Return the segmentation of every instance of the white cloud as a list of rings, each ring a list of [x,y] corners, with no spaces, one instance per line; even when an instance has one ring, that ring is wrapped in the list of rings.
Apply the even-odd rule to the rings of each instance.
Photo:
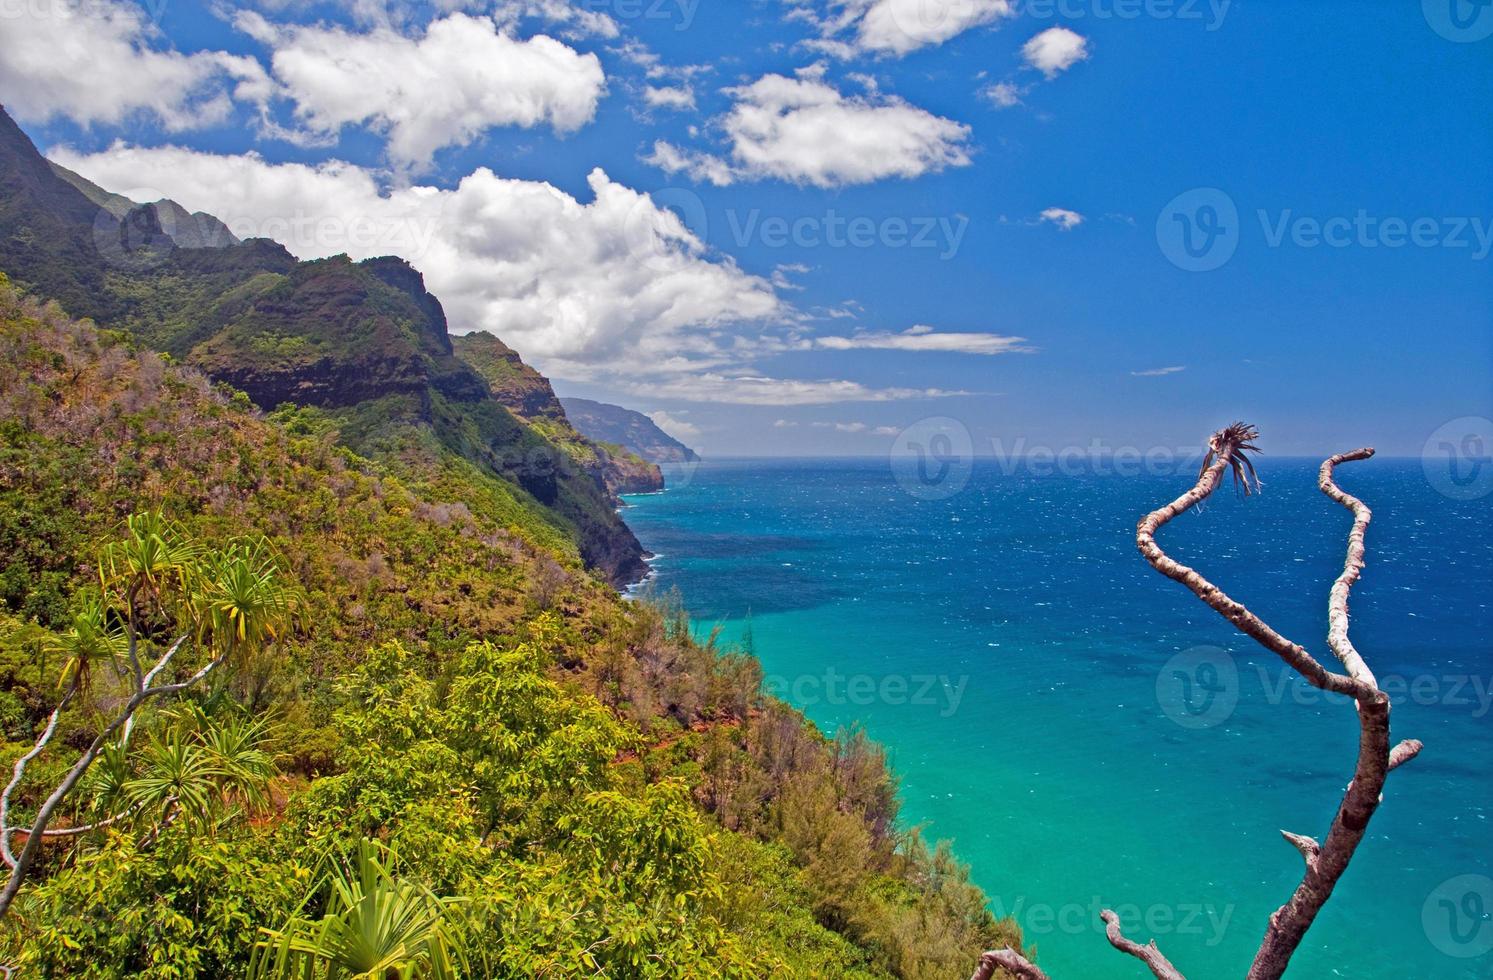
[[[221,122],[232,112],[234,98],[257,102],[268,96],[268,78],[258,60],[217,51],[184,53],[160,47],[160,34],[146,19],[145,10],[137,4],[112,0],[49,0],[43,3],[18,3],[0,14],[0,87],[8,110],[23,120],[42,122],[61,115],[84,125],[99,123],[118,125],[137,112],[152,116],[169,130],[178,131]]]
[[[938,332],[927,326],[916,326],[900,333],[860,333],[849,337],[837,336],[818,337],[813,340],[814,347],[832,350],[872,349],[911,352],[948,352],[991,356],[1009,353],[1030,353],[1026,338],[989,333]]]
[[[809,45],[839,58],[865,52],[902,56],[922,47],[941,44],[969,30],[1015,14],[1015,5],[1009,0],[829,0],[827,12],[820,14],[798,0],[788,0],[794,6],[789,18],[807,21],[819,29],[822,37]]]
[[[983,88],[980,92],[981,96],[998,108],[1010,108],[1021,104],[1021,91],[1015,84],[1008,82],[998,82]]]
[[[1083,223],[1085,216],[1075,211],[1057,207],[1051,207],[1042,211],[1038,221],[1051,223],[1063,231],[1069,231]]]
[[[565,0],[498,0],[495,6],[495,15],[501,24],[510,25],[525,17],[535,17],[567,28],[566,33],[582,37],[591,36],[614,40],[620,35],[620,29],[613,17],[603,11],[586,8],[597,6],[593,3],[572,3]]]
[[[1050,79],[1090,56],[1087,39],[1068,28],[1052,27],[1036,35],[1025,44],[1022,50],[1023,55],[1029,65],[1039,70]]]
[[[1130,372],[1132,376],[1139,377],[1160,377],[1182,372],[1186,370],[1186,366],[1171,366]]]
[[[667,398],[706,403],[768,406],[795,406],[858,402],[876,402],[947,397],[968,393],[931,388],[872,388],[850,380],[811,380],[787,379],[749,375],[725,375],[714,371],[642,382],[621,382],[620,387],[632,394],[645,397]]]
[[[221,156],[175,147],[143,149],[119,145],[93,156],[54,150],[52,158],[104,186],[125,194],[143,186],[169,196],[188,208],[216,214],[242,237],[274,237],[303,259],[348,253],[355,259],[400,253],[425,274],[428,287],[443,301],[454,333],[488,329],[555,376],[575,380],[666,374],[741,363],[726,330],[735,324],[774,321],[784,316],[784,306],[768,282],[711,253],[674,213],[594,169],[588,180],[594,199],[584,204],[547,183],[502,178],[483,168],[473,172],[451,190],[411,185],[382,194],[372,171],[336,161],[315,166],[267,163],[256,155]]]
[[[442,147],[467,145],[491,127],[548,125],[563,134],[589,123],[606,88],[605,74],[595,54],[583,54],[544,34],[522,41],[500,31],[491,19],[455,13],[433,22],[417,40],[385,26],[359,33],[336,27],[275,26],[253,12],[240,12],[235,24],[272,48],[271,66],[281,94],[294,102],[296,119],[314,132],[334,135],[347,125],[365,125],[387,135],[389,157],[404,168],[425,166]]]
[[[667,434],[685,443],[697,441],[702,434],[701,428],[681,417],[679,413],[671,413],[664,411],[655,411],[648,414],[649,418],[662,430]]]
[[[682,110],[694,109],[696,105],[694,90],[687,84],[675,86],[664,86],[660,87],[650,86],[645,87],[644,95],[645,101],[649,106]]]
[[[772,73],[749,85],[727,91],[737,100],[719,124],[730,143],[730,160],[658,142],[647,161],[670,173],[685,172],[694,178],[725,186],[738,180],[778,179],[826,188],[867,183],[891,177],[911,178],[950,167],[970,165],[968,126],[933,114],[893,97],[847,97],[809,71],[796,79]]]

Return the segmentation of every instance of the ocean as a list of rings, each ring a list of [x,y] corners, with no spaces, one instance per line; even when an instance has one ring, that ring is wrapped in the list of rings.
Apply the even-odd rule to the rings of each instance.
[[[1139,557],[1133,541],[1137,517],[1190,487],[1197,464],[1126,466],[1070,459],[1057,467],[986,458],[932,490],[883,459],[718,460],[672,471],[669,491],[630,498],[623,515],[656,559],[642,593],[679,590],[697,629],[750,648],[762,662],[771,691],[800,707],[827,732],[857,723],[885,746],[901,781],[903,823],[952,842],[998,914],[1015,916],[1054,980],[1142,976],[1142,965],[1108,947],[1097,911],[1116,907],[1131,939],[1153,939],[1191,980],[1243,977],[1270,914],[1298,884],[1302,861],[1278,831],[1323,836],[1351,771],[1358,731],[1351,702],[1319,693]],[[1289,977],[1493,978],[1493,710],[1493,498],[1466,500],[1414,460],[1375,459],[1343,466],[1339,482],[1374,508],[1366,571],[1352,598],[1352,638],[1393,699],[1393,737],[1422,739],[1422,756],[1391,774],[1383,803],[1355,860],[1295,958]],[[1333,667],[1325,641],[1327,590],[1341,568],[1350,515],[1315,490],[1316,460],[1261,459],[1263,493],[1243,499],[1226,490],[1163,530],[1161,544]]]

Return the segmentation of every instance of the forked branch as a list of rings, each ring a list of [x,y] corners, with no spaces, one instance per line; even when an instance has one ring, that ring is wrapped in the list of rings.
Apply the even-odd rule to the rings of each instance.
[[[1324,841],[1282,830],[1283,837],[1302,855],[1304,876],[1289,900],[1271,915],[1267,929],[1247,976],[1249,980],[1278,980],[1355,853],[1380,802],[1388,773],[1417,756],[1423,744],[1410,738],[1390,747],[1390,702],[1349,637],[1349,597],[1365,566],[1366,534],[1373,513],[1360,499],[1342,490],[1335,482],[1335,468],[1342,463],[1370,459],[1375,451],[1368,447],[1332,456],[1323,462],[1318,475],[1318,489],[1353,514],[1343,570],[1329,592],[1327,645],[1344,672],[1328,669],[1304,648],[1284,636],[1196,570],[1171,558],[1155,539],[1161,527],[1206,500],[1219,487],[1227,470],[1246,496],[1260,485],[1248,453],[1257,452],[1255,428],[1239,422],[1214,434],[1195,486],[1168,504],[1144,516],[1138,523],[1136,541],[1140,553],[1157,571],[1189,588],[1199,599],[1318,688],[1352,697],[1361,729],[1355,769]],[[1185,980],[1153,943],[1141,945],[1126,938],[1113,911],[1103,911],[1107,937],[1115,948],[1141,960],[1159,980]],[[987,980],[998,966],[1021,978],[1042,977],[1040,971],[1018,955],[1008,950],[985,953],[974,980]]]

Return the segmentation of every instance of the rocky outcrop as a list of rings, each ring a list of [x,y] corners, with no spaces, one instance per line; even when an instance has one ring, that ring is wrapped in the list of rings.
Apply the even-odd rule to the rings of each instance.
[[[493,396],[518,417],[565,451],[618,503],[621,494],[655,492],[664,489],[664,477],[659,467],[618,445],[605,445],[587,437],[572,425],[560,400],[556,396],[548,379],[523,362],[519,354],[490,333],[479,332],[453,338],[457,354],[484,377]]]

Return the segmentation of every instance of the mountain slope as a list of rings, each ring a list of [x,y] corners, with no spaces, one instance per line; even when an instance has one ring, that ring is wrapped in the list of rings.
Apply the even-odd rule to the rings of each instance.
[[[266,411],[286,402],[323,411],[350,447],[403,467],[470,465],[503,485],[499,490],[528,507],[562,539],[574,539],[585,562],[619,585],[646,574],[641,545],[618,516],[609,492],[566,451],[516,419],[492,394],[486,381],[454,354],[441,304],[425,290],[421,275],[401,259],[298,261],[279,244],[259,239],[215,248],[182,248],[163,230],[162,215],[176,206],[142,205],[117,218],[113,196],[97,203],[48,164],[10,118],[0,113],[0,269],[39,295],[55,298],[71,313],[132,332],[143,345],[169,354],[244,391]]]
[[[756,661],[694,642],[686,621],[618,595],[551,554],[476,468],[407,466],[400,477],[328,440],[325,409],[282,410],[267,418],[189,370],[14,292],[0,275],[0,765],[24,753],[58,701],[57,658],[75,614],[96,599],[98,546],[117,537],[121,515],[156,506],[203,544],[262,533],[303,595],[294,627],[261,656],[236,663],[212,695],[142,716],[134,741],[108,771],[129,778],[149,769],[185,723],[244,718],[271,725],[267,798],[224,800],[205,822],[190,808],[128,807],[104,828],[53,842],[0,936],[0,959],[23,975],[105,980],[196,980],[245,976],[259,931],[323,909],[318,877],[369,839],[385,844],[402,881],[453,898],[464,919],[462,977],[777,977],[931,980],[964,972],[982,949],[1021,943],[1015,924],[994,920],[961,866],[897,828],[896,787],[879,750],[856,734],[828,740],[794,710],[763,694]],[[60,713],[56,740],[12,796],[13,814],[25,817],[97,729],[99,707],[76,703]],[[73,828],[111,803],[109,782],[88,780],[65,810]],[[98,705],[115,703],[115,673],[97,664]],[[195,667],[177,663],[162,679],[178,680]]]
[[[693,450],[663,431],[646,415],[622,407],[580,398],[565,398],[560,401],[575,427],[589,438],[599,442],[617,444],[647,460],[656,463],[696,462],[700,458]]]
[[[452,338],[456,353],[485,378],[494,397],[538,433],[567,452],[571,458],[602,484],[615,499],[621,494],[653,492],[663,489],[664,479],[658,466],[617,445],[603,445],[588,438],[574,428],[548,380],[522,360],[518,354],[491,333],[478,332]]]

